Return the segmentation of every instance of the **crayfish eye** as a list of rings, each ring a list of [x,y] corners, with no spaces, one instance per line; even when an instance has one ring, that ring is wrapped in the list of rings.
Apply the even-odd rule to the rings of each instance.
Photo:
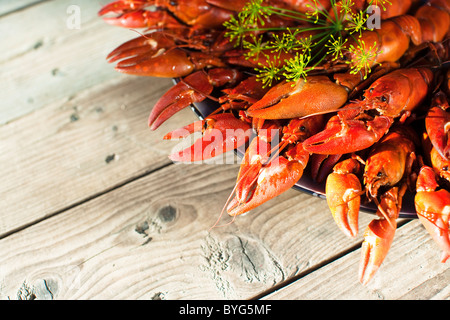
[[[306,131],[306,127],[305,126],[301,126],[300,129],[301,132],[305,132]]]
[[[382,97],[380,98],[382,102],[388,102],[388,97],[387,97],[383,95],[384,96],[380,96]]]
[[[207,47],[213,45],[213,41],[210,39],[206,39],[208,40],[203,40],[203,45]]]
[[[377,177],[382,177],[383,176],[383,172],[381,171],[380,170],[377,174]]]

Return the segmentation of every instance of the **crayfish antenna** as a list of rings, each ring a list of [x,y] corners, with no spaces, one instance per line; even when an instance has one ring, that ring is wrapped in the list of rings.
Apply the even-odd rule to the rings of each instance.
[[[210,231],[215,228],[218,227],[223,227],[227,226],[231,224],[235,221],[237,215],[233,215],[232,221],[224,225],[218,226],[217,225],[222,218],[224,213],[227,209],[236,193],[237,188],[240,184],[241,181],[247,176],[250,171],[246,171],[237,181],[230,194],[226,202],[223,207],[218,219],[215,223],[209,230]],[[251,184],[252,184],[257,181],[258,176],[256,176],[253,180]]]
[[[236,183],[224,206],[223,207],[221,212],[217,220],[212,227],[208,230],[209,232],[213,229],[216,228],[219,222],[222,218],[225,211],[235,192],[237,186]],[[235,216],[234,216],[231,222],[227,224],[226,224],[222,226],[226,226],[234,222],[235,218]]]
[[[300,119],[304,119],[309,118],[314,116],[325,115],[342,111],[358,110],[362,109],[358,106],[353,107],[349,106],[345,106],[340,108],[329,110],[327,110],[315,112],[298,118]],[[359,101],[349,101],[349,105],[354,105]]]
[[[218,227],[218,224],[222,217],[224,212],[226,209],[226,205],[225,205],[220,214],[218,219],[217,220],[214,224],[208,231],[209,233],[212,229],[216,228],[223,227],[225,227],[230,225],[235,222],[236,216],[233,216],[231,221],[223,225],[219,225]]]
[[[395,229],[396,227],[396,223],[394,223],[390,217],[390,216],[385,210],[376,197],[373,199],[377,207],[378,212],[379,212],[384,219],[388,222],[391,228]]]

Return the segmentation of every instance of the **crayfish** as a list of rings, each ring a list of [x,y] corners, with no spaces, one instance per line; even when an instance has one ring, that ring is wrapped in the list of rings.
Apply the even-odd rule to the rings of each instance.
[[[325,180],[324,191],[331,213],[338,227],[349,237],[356,237],[359,231],[358,219],[361,203],[372,203],[377,217],[367,227],[364,235],[359,275],[360,282],[366,284],[371,280],[387,255],[395,234],[406,193],[413,194],[417,216],[442,250],[443,263],[450,257],[449,215],[450,211],[450,111],[448,101],[450,90],[449,52],[450,0],[409,1],[259,0],[240,1],[220,0],[118,0],[103,7],[98,13],[110,24],[123,27],[145,29],[140,36],[121,45],[106,57],[121,72],[142,76],[175,78],[177,83],[160,98],[150,113],[148,121],[151,130],[155,130],[178,111],[192,104],[209,99],[215,101],[217,108],[203,119],[166,134],[163,139],[178,139],[199,131],[201,135],[192,146],[168,156],[174,161],[185,162],[202,161],[238,148],[246,148],[234,188],[224,209],[232,216],[243,214],[272,199],[294,186],[307,171],[319,183]],[[378,28],[367,28],[369,10],[379,9],[380,4]]]

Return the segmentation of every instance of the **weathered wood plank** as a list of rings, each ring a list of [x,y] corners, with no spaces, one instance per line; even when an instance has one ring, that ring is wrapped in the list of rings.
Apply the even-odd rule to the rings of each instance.
[[[0,16],[13,12],[17,10],[22,10],[27,8],[32,5],[46,0],[16,0],[14,1],[1,1],[0,4]]]
[[[0,207],[2,208],[0,218],[0,235],[4,234],[45,217],[147,172],[171,163],[167,156],[176,143],[172,143],[162,140],[163,134],[196,119],[193,113],[187,109],[173,118],[154,133],[148,129],[146,120],[151,108],[160,95],[173,84],[167,79],[143,78],[122,76],[119,81],[114,80],[68,98],[0,127],[0,174],[2,178],[0,185]]]
[[[376,300],[383,299],[390,300],[397,299],[408,300],[413,299],[426,300],[431,299],[450,300],[450,272],[449,263],[440,263],[440,251],[437,246],[426,232],[418,220],[414,220],[399,228],[396,234],[395,240],[388,255],[372,281],[368,285],[364,286],[349,280],[357,277],[360,250],[355,251],[298,280],[290,285],[279,290],[263,298],[266,299],[346,299],[361,299]]]
[[[106,25],[96,14],[101,4],[97,2],[78,0],[74,1],[50,1],[37,4],[28,9],[12,13],[0,19],[0,30],[5,35],[0,43],[2,53],[0,63],[3,72],[0,81],[4,93],[0,107],[0,145],[0,172],[3,178],[0,185],[2,213],[0,217],[0,236],[36,221],[170,162],[166,157],[173,145],[160,141],[164,132],[196,119],[188,109],[154,134],[147,129],[146,120],[153,104],[172,84],[170,79],[154,79],[132,77],[118,73],[105,60],[107,53],[115,46],[135,36],[135,32]],[[81,15],[80,30],[71,30],[66,26],[67,8],[71,5],[79,6]]]
[[[0,105],[0,124],[5,123],[66,97],[72,96],[83,90],[120,76],[105,60],[106,55],[117,46],[125,41],[138,36],[135,32],[125,29],[110,26],[105,23],[96,15],[100,5],[98,1],[78,0],[45,1],[26,10],[22,10],[5,16],[0,19],[0,31],[2,38],[0,45],[0,65],[2,72],[0,79],[0,85],[3,93]],[[67,10],[71,4],[80,7],[80,29],[72,28]]]
[[[293,276],[317,265],[356,244],[361,239],[349,240],[335,227],[324,200],[291,190],[249,214],[237,218],[232,224],[225,226],[230,220],[227,216],[221,220],[218,227],[208,231],[213,226],[234,183],[238,167],[234,165],[171,165],[74,208],[0,240],[0,297],[14,299],[27,288],[36,298],[73,299],[242,299],[252,297]],[[364,214],[361,219],[364,224],[373,217]]]
[[[0,137],[0,174],[3,178],[0,187],[0,237],[26,226],[30,226],[0,240],[0,296],[4,298],[75,299],[111,298],[128,299],[177,299],[250,298],[294,276],[314,270],[357,245],[361,237],[349,241],[335,227],[324,201],[292,190],[251,213],[238,218],[233,224],[209,231],[233,185],[237,166],[170,166],[153,173],[147,173],[170,164],[166,157],[173,145],[160,141],[163,132],[195,119],[187,109],[158,132],[150,133],[145,122],[150,106],[171,84],[169,80],[134,78],[118,74],[103,60],[107,53],[117,45],[135,36],[134,32],[105,25],[96,15],[101,3],[84,0],[44,2],[0,18],[2,75],[0,83],[5,93],[0,107]],[[356,280],[359,250],[347,255],[297,281],[287,288],[267,297],[281,299],[345,299],[349,298],[386,299],[449,299],[449,267],[437,263],[439,252],[416,220],[400,228],[391,252],[374,282],[364,289]],[[72,29],[67,27],[68,5],[78,5],[81,10],[81,29]],[[365,226],[373,216],[361,215],[361,225]]]

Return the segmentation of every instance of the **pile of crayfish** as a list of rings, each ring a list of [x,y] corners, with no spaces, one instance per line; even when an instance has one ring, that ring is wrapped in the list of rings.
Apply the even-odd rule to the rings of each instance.
[[[450,212],[450,144],[449,140],[450,118],[448,96],[450,92],[450,72],[448,68],[450,9],[450,0],[409,1],[393,0],[381,12],[380,28],[361,31],[360,38],[375,54],[369,68],[350,72],[354,57],[351,50],[352,38],[344,45],[343,55],[337,60],[324,60],[304,77],[291,81],[281,79],[268,85],[260,82],[254,70],[265,63],[262,59],[245,57],[242,48],[233,44],[225,35],[224,23],[238,14],[245,4],[244,0],[120,0],[104,6],[99,12],[106,22],[118,26],[145,30],[141,35],[119,46],[108,55],[109,62],[116,62],[117,71],[133,75],[174,78],[179,80],[154,106],[149,117],[149,126],[153,131],[179,110],[207,99],[216,101],[221,106],[205,118],[168,133],[163,139],[179,139],[198,131],[203,134],[192,146],[168,156],[174,161],[185,162],[201,161],[244,146],[245,151],[233,193],[225,206],[229,216],[236,216],[249,211],[291,188],[307,171],[317,183],[324,183],[326,199],[338,227],[351,238],[358,234],[358,217],[362,203],[374,203],[377,217],[368,225],[364,235],[359,276],[360,283],[368,283],[384,260],[392,243],[405,194],[412,193],[417,216],[442,251],[441,261],[445,262],[450,256],[449,216]],[[301,12],[310,11],[312,1],[330,11],[330,0],[265,0],[273,6]],[[281,28],[300,23],[287,18],[266,16],[264,24]],[[354,10],[361,10],[366,1],[354,0]],[[262,27],[258,32],[273,36]]]

